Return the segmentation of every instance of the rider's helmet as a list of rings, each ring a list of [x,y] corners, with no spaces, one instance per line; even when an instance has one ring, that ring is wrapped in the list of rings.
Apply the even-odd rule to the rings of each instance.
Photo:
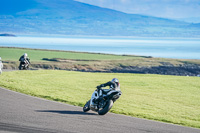
[[[119,85],[119,80],[116,78],[114,78],[110,81],[116,83],[118,87]]]
[[[24,53],[24,57],[27,58],[28,54],[26,53]]]

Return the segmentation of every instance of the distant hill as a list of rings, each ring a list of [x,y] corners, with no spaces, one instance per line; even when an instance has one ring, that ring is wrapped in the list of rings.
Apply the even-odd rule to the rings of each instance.
[[[0,34],[0,36],[10,36],[15,37],[15,35],[11,34],[3,33],[5,34]]]
[[[192,17],[188,18],[181,18],[177,20],[188,22],[191,23],[200,23],[200,17]]]
[[[99,7],[71,0],[5,0],[0,2],[0,33],[28,34],[49,34],[72,35],[82,35],[105,36],[140,36],[145,37],[149,36],[154,37],[200,37],[200,26],[180,21],[154,17],[135,14],[128,14],[121,12],[109,9]]]

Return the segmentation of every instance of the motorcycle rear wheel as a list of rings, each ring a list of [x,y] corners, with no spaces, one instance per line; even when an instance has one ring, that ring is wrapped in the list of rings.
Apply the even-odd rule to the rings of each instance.
[[[104,115],[111,109],[113,105],[113,101],[112,100],[108,100],[110,101],[107,101],[106,105],[103,107],[105,108],[99,109],[98,114],[100,115]]]

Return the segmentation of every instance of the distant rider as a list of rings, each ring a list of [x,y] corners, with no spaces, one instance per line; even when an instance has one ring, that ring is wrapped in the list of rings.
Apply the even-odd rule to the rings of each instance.
[[[19,60],[20,62],[20,66],[23,64],[28,64],[26,65],[30,64],[30,59],[28,58],[28,54],[27,53],[23,53],[25,54],[21,56]]]
[[[2,74],[3,64],[1,60],[1,56],[0,58],[0,74]]]
[[[109,86],[110,88],[109,87],[110,92],[112,90],[120,90],[120,84],[118,79],[117,78],[113,78],[112,80],[107,82],[107,83],[102,84],[96,87],[98,92],[99,93],[103,86],[104,87]],[[95,101],[99,101],[103,98],[102,97],[100,94],[99,98],[95,99]]]

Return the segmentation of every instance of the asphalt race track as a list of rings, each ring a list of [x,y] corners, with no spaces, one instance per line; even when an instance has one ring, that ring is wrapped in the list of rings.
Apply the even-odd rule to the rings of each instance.
[[[142,119],[109,113],[103,116],[96,115],[98,113],[92,112],[84,113],[81,107],[78,107],[56,102],[46,100],[29,96],[8,90],[6,89],[0,88],[0,133],[14,133],[12,132],[21,133],[150,133],[148,132],[157,133],[200,133],[200,129],[186,127],[170,124]]]

